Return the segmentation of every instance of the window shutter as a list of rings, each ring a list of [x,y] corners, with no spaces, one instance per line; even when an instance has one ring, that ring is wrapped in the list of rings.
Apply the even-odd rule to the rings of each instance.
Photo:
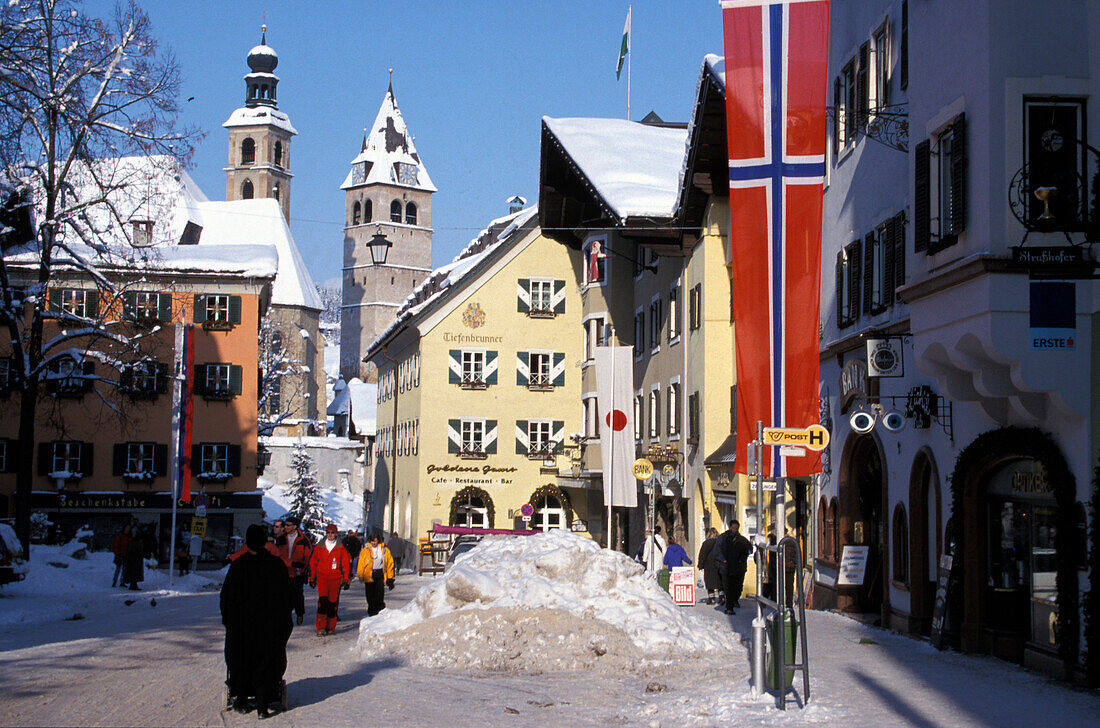
[[[168,450],[168,444],[156,443],[154,446],[154,476],[163,476],[167,475]]]
[[[884,268],[882,278],[882,305],[888,307],[893,305],[895,296],[895,274],[896,262],[895,227],[894,220],[892,219],[880,228],[880,241],[883,251]]]
[[[95,318],[98,314],[98,310],[99,294],[97,290],[90,290],[85,292],[85,316],[88,318]]]
[[[529,352],[521,351],[517,353],[517,385],[526,386],[530,384],[529,356]]]
[[[496,420],[485,420],[485,433],[483,441],[483,449],[486,454],[497,454],[497,443],[498,437]]]
[[[552,384],[556,387],[565,385],[565,365],[564,363],[565,357],[565,352],[554,352],[552,355]]]
[[[515,430],[516,438],[516,454],[527,454],[529,450],[529,441],[528,430],[529,424],[528,420],[516,420],[516,426]]]
[[[448,383],[453,384],[460,384],[462,368],[461,359],[461,350],[449,350],[448,372]]]
[[[498,351],[487,351],[485,355],[485,380],[487,385],[496,385],[498,380],[497,378],[498,366]]]
[[[564,432],[565,422],[556,420],[552,422],[551,437],[551,441],[560,445],[564,440]]]
[[[122,389],[128,389],[132,386],[133,380],[133,372],[134,364],[129,364],[122,367],[119,373],[119,387]]]
[[[112,466],[112,476],[119,477],[124,474],[127,462],[127,457],[128,443],[117,443],[113,445]]]
[[[950,169],[952,188],[952,204],[950,212],[952,229],[956,235],[960,233],[965,229],[966,217],[966,174],[967,168],[966,125],[965,112],[957,116],[952,125],[952,156]]]
[[[172,320],[172,301],[171,294],[167,293],[160,293],[158,296],[158,319],[163,322],[168,322]]]
[[[195,294],[194,298],[193,315],[193,323],[201,323],[206,321],[206,299],[204,294]]]
[[[241,445],[232,444],[228,446],[228,470],[231,475],[235,477],[241,475]]]
[[[869,42],[865,42],[859,49],[858,67],[856,75],[857,107],[857,124],[860,129],[864,129],[867,124],[869,113],[869,80],[870,76],[869,59]]]
[[[229,322],[232,324],[241,324],[241,296],[229,296]]]
[[[528,313],[530,310],[530,280],[526,278],[520,278],[517,282],[517,311],[521,313]]]
[[[836,324],[838,328],[843,328],[846,324],[843,313],[843,303],[847,292],[843,288],[844,250],[837,252],[835,267],[835,292]]]
[[[457,419],[448,419],[448,448],[447,450],[449,454],[461,454],[461,420]]]
[[[122,293],[123,311],[123,317],[126,319],[134,319],[136,316],[136,293],[132,291],[127,291]]]
[[[166,363],[157,362],[155,365],[155,377],[154,388],[156,393],[161,394],[166,393],[168,389],[169,375],[169,369]]]
[[[875,245],[875,232],[870,232],[865,235],[863,250],[863,274],[862,278],[863,294],[862,311],[864,315],[870,315],[873,310],[873,296]]]
[[[565,314],[565,291],[566,281],[556,279],[553,283],[553,312],[556,314]]]
[[[80,457],[80,473],[85,477],[93,475],[93,447],[92,443],[85,442],[81,442],[79,447]]]
[[[239,365],[230,365],[229,372],[229,383],[230,391],[235,395],[241,395],[242,391],[242,367]]]
[[[0,451],[3,455],[3,466],[0,470],[0,472],[16,472],[17,468],[13,461],[15,457],[15,451],[13,445],[15,441],[4,438],[0,440]]]
[[[193,393],[200,395],[205,394],[206,390],[206,364],[197,364],[194,366],[193,389]]]
[[[191,467],[192,475],[199,475],[202,471],[202,446],[199,444],[193,444],[191,450]]]
[[[839,152],[840,140],[840,132],[841,110],[843,101],[841,79],[838,75],[834,80],[833,94],[832,145],[833,157],[836,158]]]
[[[38,466],[37,471],[39,476],[46,476],[52,471],[53,463],[53,456],[54,442],[40,442],[38,445]]]
[[[853,322],[858,319],[860,310],[861,274],[861,241],[857,239],[851,243],[848,261],[850,271],[849,280],[849,316],[848,321]]]
[[[906,270],[905,222],[905,214],[903,210],[897,214],[892,220],[893,226],[894,264],[895,281],[894,286],[895,290],[905,284]]]
[[[915,150],[914,228],[914,252],[921,252],[927,250],[930,240],[930,218],[931,214],[930,197],[930,140],[924,140],[917,144]]]
[[[51,310],[55,312],[61,311],[62,307],[62,289],[51,289],[48,295],[50,311]]]

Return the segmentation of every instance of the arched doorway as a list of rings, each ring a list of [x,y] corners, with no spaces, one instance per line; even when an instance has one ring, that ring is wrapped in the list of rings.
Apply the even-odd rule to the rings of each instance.
[[[939,559],[943,552],[942,529],[942,505],[938,474],[931,453],[925,449],[918,453],[914,461],[910,476],[909,498],[910,512],[910,555],[910,613],[912,630],[924,635],[930,634]]]
[[[488,493],[479,488],[469,486],[456,493],[451,503],[449,525],[473,528],[492,528],[495,520],[495,513],[493,503]]]
[[[884,459],[879,441],[873,435],[862,435],[849,440],[846,450],[839,487],[840,503],[840,524],[838,560],[842,558],[844,545],[867,546],[868,550],[865,578],[862,585],[842,588],[838,595],[838,606],[841,611],[882,615],[884,606],[887,581],[883,571],[886,563],[884,547],[888,537],[883,507],[886,500],[886,485],[883,465]]]
[[[570,528],[571,522],[571,511],[568,498],[556,485],[544,485],[536,490],[529,501],[534,510],[530,527],[536,530],[545,531]]]

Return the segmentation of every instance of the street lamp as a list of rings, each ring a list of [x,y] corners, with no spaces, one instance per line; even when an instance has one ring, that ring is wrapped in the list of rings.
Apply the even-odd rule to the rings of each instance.
[[[381,224],[377,224],[375,233],[370,241],[366,243],[370,253],[373,265],[380,265],[385,264],[389,250],[392,246],[392,242],[388,240],[381,231]]]

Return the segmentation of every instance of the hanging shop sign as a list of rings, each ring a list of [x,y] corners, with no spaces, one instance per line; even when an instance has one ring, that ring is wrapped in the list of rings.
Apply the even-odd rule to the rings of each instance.
[[[867,339],[867,372],[869,377],[902,377],[904,373],[902,343],[902,337],[887,337],[889,338]]]

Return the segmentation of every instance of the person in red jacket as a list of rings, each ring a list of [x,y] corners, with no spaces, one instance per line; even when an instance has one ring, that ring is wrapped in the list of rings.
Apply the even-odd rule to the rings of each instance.
[[[293,601],[297,624],[303,624],[305,610],[303,586],[308,579],[313,544],[300,528],[300,520],[295,516],[289,515],[285,518],[281,532],[276,534],[276,545],[281,549],[284,560],[289,561],[289,568],[294,596]]]
[[[310,563],[310,585],[317,588],[318,602],[315,622],[318,635],[334,634],[337,620],[337,613],[340,589],[348,589],[350,582],[350,558],[346,550],[337,540],[338,529],[336,525],[331,523],[326,527],[325,540],[314,548]]]
[[[112,582],[112,588],[118,585],[120,575],[123,570],[123,562],[132,539],[132,527],[130,523],[126,523],[118,534],[114,537],[111,549],[114,555],[114,560],[115,570]]]

